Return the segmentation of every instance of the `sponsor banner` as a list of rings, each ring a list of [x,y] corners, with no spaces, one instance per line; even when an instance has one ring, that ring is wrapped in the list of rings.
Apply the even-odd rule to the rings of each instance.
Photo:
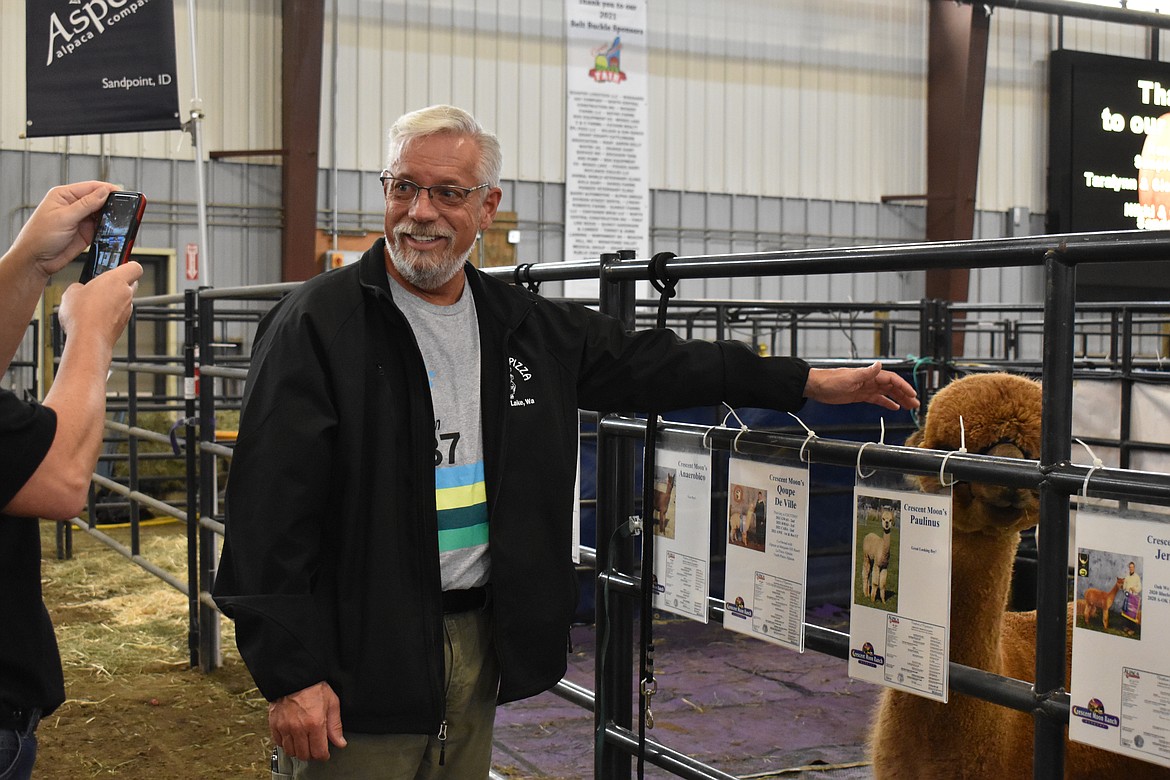
[[[566,26],[566,147],[565,260],[598,260],[600,254],[634,249],[638,257],[648,257],[650,210],[649,183],[648,114],[649,81],[646,30],[646,0],[565,0]],[[563,284],[566,296],[596,297],[598,288],[597,280],[568,280]],[[642,295],[649,293],[647,284],[639,288]]]
[[[181,125],[177,97],[173,0],[26,0],[26,136],[33,137],[178,129]]]

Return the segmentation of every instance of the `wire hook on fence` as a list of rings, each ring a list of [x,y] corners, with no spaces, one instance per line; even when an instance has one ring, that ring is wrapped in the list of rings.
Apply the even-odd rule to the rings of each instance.
[[[789,416],[796,420],[805,430],[807,434],[805,439],[801,446],[799,453],[799,457],[801,461],[807,464],[811,464],[811,452],[806,458],[806,448],[810,442],[817,438],[815,432],[810,428],[793,412],[788,412]]]
[[[1092,460],[1092,464],[1087,473],[1082,487],[1081,494],[1083,498],[1087,499],[1089,483],[1093,472],[1104,467],[1104,463],[1093,451],[1088,444],[1079,438],[1073,439],[1080,444],[1087,452]]]
[[[857,476],[863,480],[867,479],[875,474],[877,469],[871,469],[868,474],[863,473],[861,462],[863,453],[866,447],[875,442],[864,442],[858,450],[856,468]],[[878,444],[884,444],[885,430],[884,417],[879,418],[880,426],[880,436]]]
[[[540,282],[536,281],[531,278],[531,273],[532,263],[518,264],[514,269],[513,276],[514,284],[523,286],[530,292],[534,293],[539,293]]]
[[[952,455],[958,453],[966,453],[967,451],[965,440],[965,427],[962,415],[959,416],[960,436],[960,447],[956,450],[946,453],[940,465],[939,476],[939,482],[944,487],[950,487],[954,485],[957,480],[953,478],[947,483],[945,476],[945,470],[947,462]]]
[[[672,278],[668,275],[666,265],[677,256],[671,252],[660,252],[653,256],[648,267],[650,284],[661,294],[658,308],[657,327],[661,328],[665,327],[665,317],[669,300],[677,295],[676,291],[678,280]]]
[[[180,426],[186,425],[191,426],[197,425],[200,420],[196,417],[188,417],[177,420],[171,427],[169,431],[169,438],[174,455],[177,457],[182,457],[182,447],[178,441],[177,430]]]
[[[733,407],[728,406],[728,412],[724,417],[722,423],[724,427],[727,427],[728,418],[733,417],[739,424],[739,430],[733,440],[732,445],[732,450],[737,454],[742,454],[738,448],[738,442],[743,433],[748,432],[749,428],[738,415]]]

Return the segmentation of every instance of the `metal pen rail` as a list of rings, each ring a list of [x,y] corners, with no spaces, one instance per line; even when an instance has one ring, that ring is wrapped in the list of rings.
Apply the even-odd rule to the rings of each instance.
[[[1024,364],[1043,378],[1043,447],[1037,461],[1011,461],[973,454],[952,454],[946,467],[960,478],[1036,488],[1040,494],[1040,528],[1054,543],[1039,550],[1037,608],[1040,614],[1035,685],[952,664],[952,688],[1004,706],[1032,712],[1036,723],[1034,778],[1062,778],[1068,698],[1063,688],[1066,620],[1067,539],[1070,496],[1080,492],[1089,468],[1070,464],[1073,372],[1089,368],[1075,341],[1077,326],[1087,327],[1085,313],[1099,310],[1094,306],[1074,307],[1075,270],[1078,263],[1163,259],[1170,251],[1170,233],[1127,231],[958,242],[918,243],[671,258],[660,266],[671,278],[717,278],[1017,266],[1043,267],[1046,303],[1024,330],[1040,328],[1042,354]],[[183,322],[181,422],[177,437],[187,470],[186,509],[167,504],[187,524],[190,627],[192,663],[208,671],[219,664],[218,616],[209,595],[224,521],[218,505],[218,465],[231,458],[232,446],[216,436],[216,409],[239,404],[237,395],[224,389],[242,384],[248,355],[217,355],[215,334],[224,332],[225,320],[239,324],[245,345],[264,307],[297,287],[296,283],[193,291],[177,296],[158,296],[137,302],[164,309]],[[637,749],[632,723],[634,593],[638,584],[633,540],[615,537],[613,530],[635,512],[636,439],[644,434],[644,421],[612,414],[600,420],[597,435],[597,549],[596,621],[609,627],[609,642],[597,660],[594,693],[562,682],[557,692],[595,712],[595,725],[605,737],[596,743],[595,777],[630,777],[630,758]],[[570,262],[487,269],[483,272],[516,284],[598,278],[600,283],[600,308],[633,329],[637,321],[634,283],[652,278],[649,262],[620,251],[590,262]],[[915,344],[919,357],[935,361],[942,382],[953,364],[950,327],[960,327],[946,303],[926,302],[905,305],[915,312]],[[1094,470],[1090,494],[1170,505],[1170,488],[1165,475],[1106,468]],[[1148,369],[1139,356],[1124,353],[1134,332],[1124,322],[1161,314],[1156,308],[1136,306],[1107,325],[1111,347],[1109,370],[1128,376]],[[942,454],[893,446],[871,445],[865,450],[866,466],[920,473],[936,473]],[[648,743],[645,759],[684,777],[728,777],[662,745]],[[860,445],[856,442],[820,438],[808,444],[817,462],[853,465]],[[164,360],[136,355],[134,348],[114,369],[130,375],[178,375],[179,369]],[[739,447],[799,449],[804,436],[751,430],[739,436]],[[847,636],[809,623],[807,647],[841,657],[847,649]],[[125,493],[133,508],[152,505],[133,469]],[[727,449],[738,430],[718,428],[705,431],[712,446]],[[157,441],[157,435],[136,425],[132,412],[120,435]],[[754,305],[739,307],[735,315],[762,325],[768,316]],[[1015,356],[1007,352],[993,367],[1011,370]],[[682,424],[668,423],[665,430],[696,436]],[[890,309],[891,305],[861,305],[851,310]],[[135,536],[127,557],[138,557]],[[137,391],[128,396],[131,410],[136,402]],[[1013,334],[1000,323],[1004,339]]]

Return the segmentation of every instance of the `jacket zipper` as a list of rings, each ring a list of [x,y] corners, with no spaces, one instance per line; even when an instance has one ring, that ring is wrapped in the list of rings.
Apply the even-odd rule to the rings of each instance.
[[[440,757],[439,764],[443,766],[445,758],[445,744],[447,737],[446,704],[446,694],[450,684],[449,678],[440,697],[440,724],[437,736],[440,743]],[[370,285],[375,296],[383,300],[383,305],[387,305],[403,319],[407,332],[411,332],[409,324],[396,305],[390,292],[376,285]],[[425,376],[425,362],[415,340],[415,351],[420,361],[424,366],[423,370]],[[425,516],[426,508],[420,506],[420,516]],[[379,363],[377,367],[380,374],[385,371]],[[440,607],[440,621],[443,621],[442,611]],[[444,634],[447,632],[444,625]]]
[[[442,699],[442,705],[440,717],[441,721],[437,735],[440,748],[439,759],[439,766],[445,766],[445,755],[448,726],[446,718],[446,705],[452,680],[454,675],[454,647],[444,617],[443,624],[444,637],[446,644],[451,650],[452,663],[445,670],[447,674]]]

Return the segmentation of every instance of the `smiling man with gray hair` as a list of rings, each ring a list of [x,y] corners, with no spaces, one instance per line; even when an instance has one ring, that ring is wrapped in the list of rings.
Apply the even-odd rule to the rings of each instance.
[[[807,396],[831,403],[869,401],[892,409],[918,406],[912,387],[877,364],[863,369],[812,370],[798,358],[761,358],[740,343],[683,341],[666,329],[627,333],[618,321],[582,306],[552,301],[481,274],[466,261],[479,232],[491,224],[501,200],[499,142],[458,107],[435,106],[405,115],[392,126],[387,166],[380,176],[385,196],[385,233],[357,263],[306,282],[265,317],[255,344],[227,496],[226,541],[214,595],[236,626],[237,645],[269,706],[277,774],[306,778],[483,778],[489,773],[495,705],[541,693],[562,678],[578,587],[570,555],[579,409],[674,409],[720,402],[795,411]]]

